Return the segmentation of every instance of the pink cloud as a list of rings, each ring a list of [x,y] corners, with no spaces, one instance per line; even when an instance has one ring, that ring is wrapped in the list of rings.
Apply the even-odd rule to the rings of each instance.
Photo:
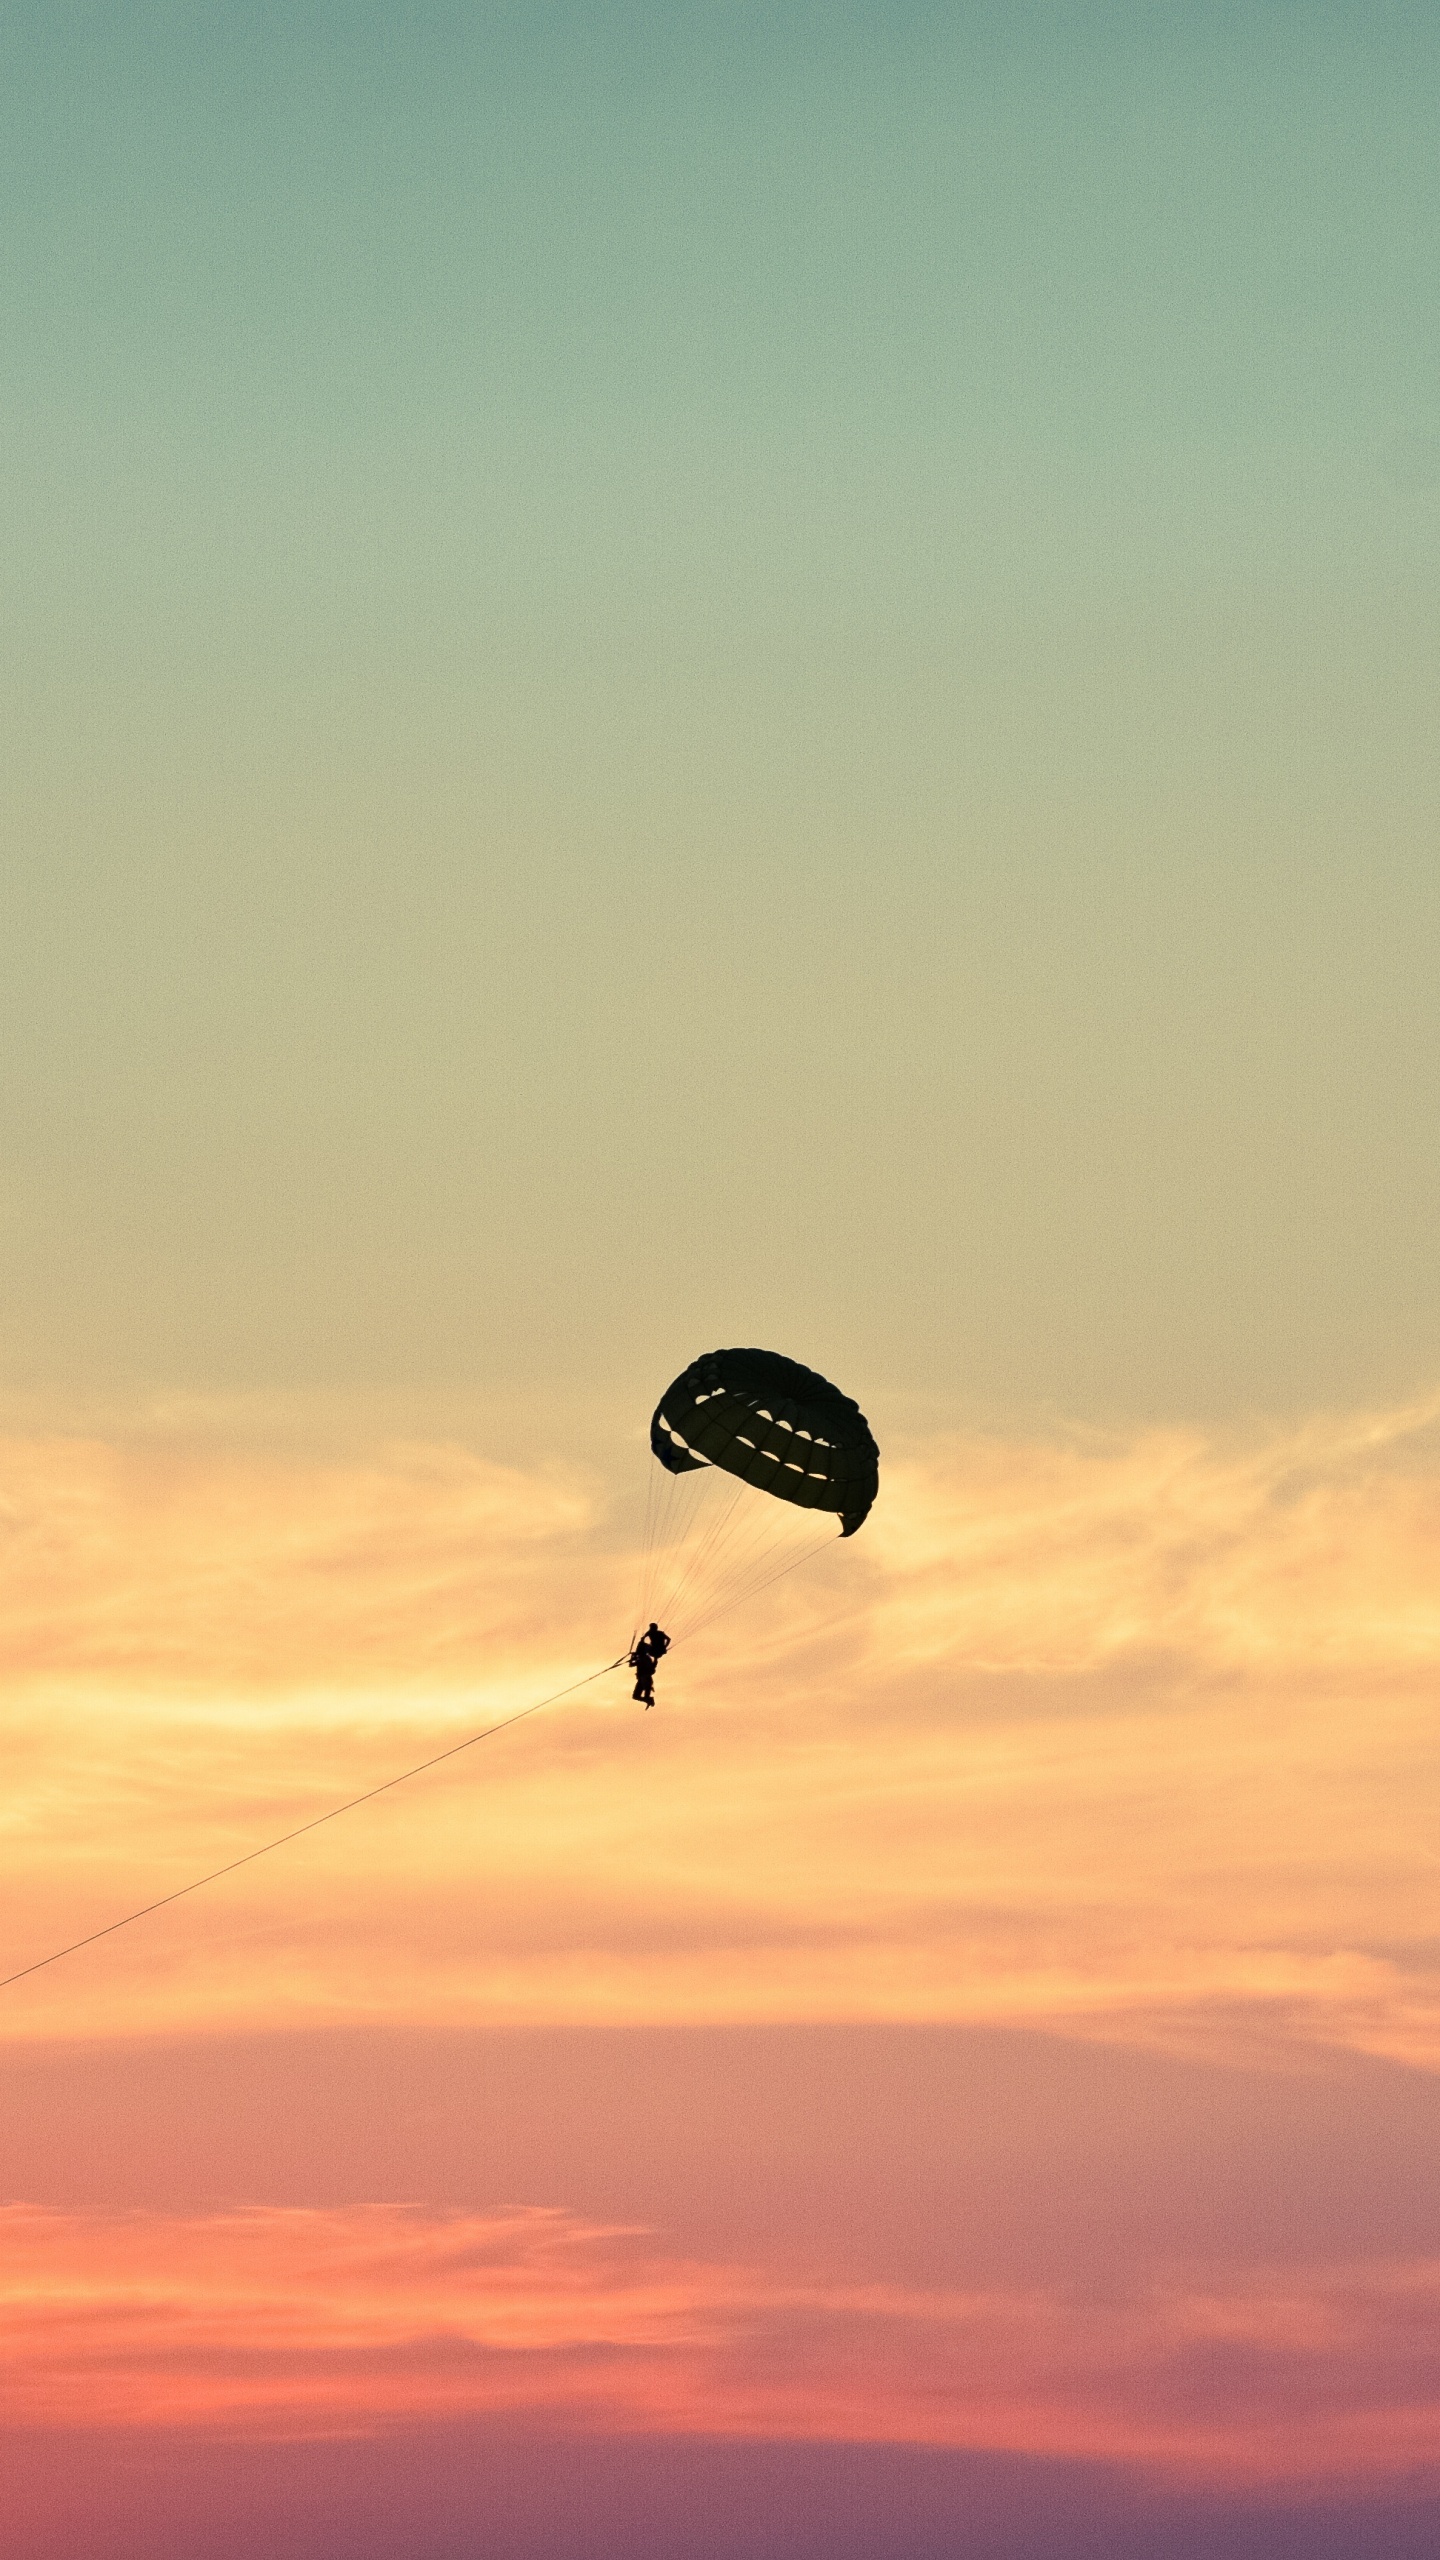
[[[897,2443],[1125,2461],[1164,2474],[1273,2483],[1376,2479],[1440,2468],[1440,2261],[1371,2262],[1306,2269],[1148,2263],[1102,2292],[1032,2284],[968,2289],[855,2279],[802,2261],[732,2263],[669,2255],[648,2236],[542,2210],[491,2216],[377,2206],[328,2211],[263,2209],[201,2216],[68,2216],[12,2207],[0,2214],[4,2317],[0,2372],[10,2427],[196,2428],[258,2438],[379,2432],[417,2420],[504,2413],[600,2431]]]

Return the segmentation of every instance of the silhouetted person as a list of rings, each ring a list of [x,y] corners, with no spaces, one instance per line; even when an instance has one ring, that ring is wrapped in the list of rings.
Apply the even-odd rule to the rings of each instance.
[[[658,1662],[669,1649],[671,1639],[652,1621],[638,1641],[628,1661],[637,1674],[633,1697],[648,1709],[654,1702],[654,1674]]]

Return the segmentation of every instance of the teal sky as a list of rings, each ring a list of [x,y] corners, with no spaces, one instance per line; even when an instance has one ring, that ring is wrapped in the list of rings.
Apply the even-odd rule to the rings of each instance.
[[[463,1394],[574,1382],[632,1396],[715,1340],[770,1340],[872,1392],[987,1417],[1232,1415],[1390,1396],[1436,1381],[1440,1089],[1436,700],[1440,698],[1440,17],[1432,7],[310,7],[10,7],[0,37],[6,854],[0,932],[0,1281],[9,1390],[312,1388]]]

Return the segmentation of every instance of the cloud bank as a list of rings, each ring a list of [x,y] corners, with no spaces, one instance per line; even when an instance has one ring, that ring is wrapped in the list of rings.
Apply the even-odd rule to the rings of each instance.
[[[1099,2299],[1036,2284],[973,2290],[849,2279],[818,2266],[707,2263],[668,2254],[651,2234],[594,2228],[553,2209],[491,2217],[377,2206],[342,2211],[260,2210],[192,2217],[65,2217],[12,2208],[0,2214],[8,2309],[0,2365],[11,2426],[66,2427],[83,2406],[89,2426],[321,2437],[497,2413],[621,2433],[890,2442],[1138,2463],[1154,2474],[1294,2484],[1440,2472],[1440,2263],[1152,2268]]]

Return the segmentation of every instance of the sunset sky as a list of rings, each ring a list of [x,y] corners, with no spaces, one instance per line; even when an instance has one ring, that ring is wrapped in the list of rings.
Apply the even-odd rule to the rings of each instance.
[[[0,1584],[8,1779],[0,1799],[0,1975],[21,1969],[556,1691],[572,1693],[374,1803],[0,1992],[0,2504],[13,2560],[1076,2560],[1431,2560],[1440,2530],[1440,796],[1440,15],[1423,4],[1091,5],[314,4],[22,6],[0,23],[0,494],[7,568],[0,946]],[[678,1644],[646,1717],[609,1663],[633,1630],[656,1395],[697,1352],[755,1342],[813,1364],[860,1400],[882,1444],[881,1496],[866,1527]]]

